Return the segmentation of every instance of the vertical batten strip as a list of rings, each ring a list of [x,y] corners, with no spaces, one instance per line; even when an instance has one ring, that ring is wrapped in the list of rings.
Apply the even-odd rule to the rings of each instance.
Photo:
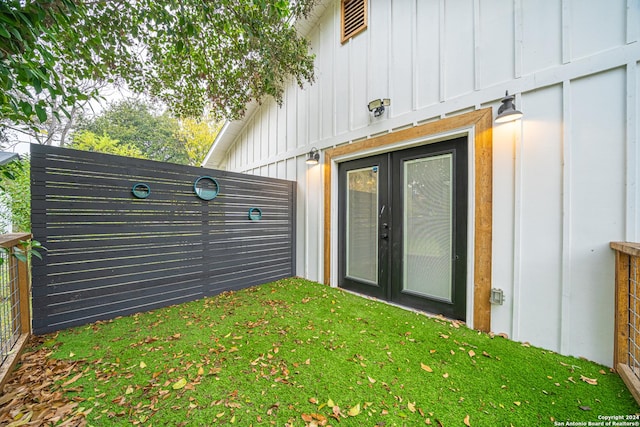
[[[513,128],[513,138],[515,150],[514,167],[514,200],[513,213],[514,217],[513,230],[513,291],[512,314],[512,332],[514,340],[519,340],[520,332],[520,320],[521,294],[520,290],[522,281],[521,273],[522,269],[522,259],[521,255],[522,251],[522,200],[523,184],[522,180],[523,174],[523,134],[522,121],[517,121],[510,124]],[[521,105],[521,100],[517,100],[520,104],[515,105]]]
[[[572,155],[572,128],[571,105],[571,84],[568,80],[563,83],[563,94],[562,98],[563,108],[563,131],[562,142],[563,146],[562,163],[562,194],[563,198],[562,215],[562,269],[560,315],[560,341],[559,346],[561,354],[568,354],[570,350],[571,322],[571,294],[572,276],[571,272],[572,256],[571,252],[572,234],[571,220],[572,210],[571,191]]]
[[[305,242],[304,251],[304,277],[310,277],[310,269],[309,265],[310,261],[310,218],[309,220],[310,199],[309,194],[310,180],[309,178],[311,171],[309,167],[305,172],[305,192],[304,196],[305,204],[304,227]]]
[[[315,228],[317,240],[317,264],[316,275],[318,283],[323,279],[324,271],[324,257],[322,256],[324,249],[324,233],[321,227],[317,225],[324,223],[324,211],[322,208],[323,200],[324,176],[322,167],[316,167],[316,179],[318,183],[317,187],[317,195],[316,193],[318,212],[318,219]]]
[[[348,123],[347,127],[349,131],[353,131],[355,127],[354,126],[354,86],[353,82],[356,77],[353,73],[354,68],[353,63],[353,52],[354,48],[353,46],[354,42],[351,38],[346,44],[347,48],[347,76],[348,74],[347,89],[348,96],[347,103],[348,119]]]
[[[474,90],[478,91],[481,87],[481,70],[479,56],[480,58],[480,46],[481,42],[480,23],[480,0],[473,0],[473,25],[474,53],[473,57],[474,79]]]
[[[514,0],[514,20],[515,24],[514,29],[514,66],[513,70],[515,79],[522,77],[523,61],[523,21],[522,0]]]
[[[319,80],[317,83],[319,87],[318,94],[317,121],[318,119],[318,140],[321,140],[325,137],[324,132],[324,127],[322,126],[324,113],[324,103],[325,101],[324,92],[322,89],[322,85]],[[324,38],[318,36],[318,49],[319,53],[324,51]],[[323,23],[320,23],[318,26],[317,34],[321,34],[323,30]],[[313,120],[316,118],[310,117],[309,121]]]
[[[418,17],[417,0],[414,0],[411,5],[413,18],[411,21],[411,40],[412,44],[411,48],[412,52],[412,88],[411,92],[412,96],[412,110],[417,110],[419,102],[418,97],[418,93],[419,81],[418,77],[419,73],[418,67],[417,36],[417,28],[418,24],[417,21]]]
[[[331,58],[333,68],[331,73],[332,77],[331,85],[332,97],[332,114],[331,118],[332,124],[332,136],[337,135],[337,119],[336,115],[337,107],[337,77],[334,72],[335,68],[337,53],[336,47],[340,41],[340,35],[336,29],[337,28],[333,28],[332,34],[334,34],[334,43],[332,43],[331,52],[332,60]],[[334,16],[339,16],[341,7],[337,2],[334,6],[335,9]],[[333,19],[334,25],[337,25],[336,21]]]
[[[571,0],[562,0],[562,31],[561,35],[562,39],[562,63],[565,64],[571,62],[571,39],[570,35],[571,15],[571,11],[570,4]]]
[[[374,79],[373,74],[375,68],[368,65],[366,74],[367,78],[366,93],[366,103],[373,99],[374,88],[372,87]],[[373,46],[372,40],[373,36],[373,32],[369,31],[367,35],[367,42],[368,46],[367,57],[368,64],[374,64],[372,50],[374,49],[370,48]],[[372,122],[372,115],[369,115],[368,119],[368,123],[371,124]]]
[[[446,34],[445,27],[446,19],[445,0],[440,0],[439,7],[439,35],[440,33],[439,42],[439,77],[440,89],[439,98],[440,102],[444,102],[446,98],[445,88],[446,78],[445,79],[446,71],[446,59],[445,55],[446,43]]]
[[[626,135],[627,139],[626,144],[626,218],[625,237],[626,241],[639,241],[638,225],[640,222],[638,192],[639,188],[638,184],[639,176],[638,164],[640,163],[638,144],[639,133],[637,119],[640,114],[638,110],[638,65],[635,63],[628,63],[626,69]]]
[[[395,81],[393,73],[393,67],[390,65],[393,64],[395,60],[393,53],[393,6],[392,1],[387,3],[388,10],[387,11],[387,16],[389,17],[387,20],[387,42],[388,46],[387,53],[388,60],[387,61],[387,69],[388,93],[391,100],[395,99],[394,92],[394,86],[391,81]]]
[[[638,42],[640,29],[639,27],[640,17],[640,0],[627,0],[627,12],[626,16],[627,20],[626,33],[626,40],[627,44]]]

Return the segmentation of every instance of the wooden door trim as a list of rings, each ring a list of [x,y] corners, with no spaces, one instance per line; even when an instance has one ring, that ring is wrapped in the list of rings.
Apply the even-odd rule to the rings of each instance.
[[[474,132],[469,135],[469,144],[473,143],[474,166],[475,170],[474,205],[474,235],[468,237],[473,239],[474,248],[473,265],[474,276],[473,327],[478,330],[489,331],[491,324],[491,307],[490,303],[492,255],[492,126],[492,108],[486,108],[462,114],[376,137],[325,150],[323,166],[324,182],[324,283],[329,285],[331,276],[331,239],[332,159],[395,144],[400,142],[433,136],[461,129],[473,128]]]

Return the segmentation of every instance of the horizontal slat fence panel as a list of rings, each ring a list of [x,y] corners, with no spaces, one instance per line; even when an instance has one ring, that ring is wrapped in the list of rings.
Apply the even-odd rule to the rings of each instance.
[[[31,145],[32,229],[34,237],[47,248],[42,260],[33,259],[33,332],[39,334],[192,300],[292,276],[295,268],[295,183],[290,181],[60,148]],[[193,187],[196,179],[203,176],[213,177],[219,185],[217,197],[209,201],[198,198]],[[146,184],[150,189],[150,195],[142,200],[132,193],[134,184]],[[250,208],[259,208],[263,216],[258,220],[250,220]]]

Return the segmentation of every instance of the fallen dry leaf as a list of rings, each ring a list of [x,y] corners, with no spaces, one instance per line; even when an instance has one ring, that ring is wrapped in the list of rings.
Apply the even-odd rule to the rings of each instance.
[[[29,425],[46,425],[75,426],[82,427],[86,426],[85,416],[89,411],[77,411],[78,403],[64,397],[64,388],[60,385],[66,378],[76,379],[69,384],[80,378],[77,371],[76,361],[51,359],[51,349],[49,344],[49,348],[43,348],[33,351],[25,351],[20,355],[18,366],[9,376],[4,387],[0,392],[0,425],[9,425],[16,421],[23,421]],[[56,342],[52,335],[32,336],[25,348],[37,348],[46,342]],[[23,414],[19,420],[14,419],[17,413]],[[29,421],[26,417],[32,417]]]
[[[332,407],[332,411],[333,413],[334,414],[330,415],[338,420],[340,420],[340,416],[341,417],[347,418],[346,417],[341,411],[339,407],[339,406],[336,405]]]
[[[467,414],[463,421],[465,425],[469,427],[471,426],[470,421],[470,416]]]
[[[430,373],[433,372],[432,368],[427,365],[423,363],[421,363],[421,368],[426,371]]]
[[[348,414],[349,416],[354,417],[360,414],[361,410],[360,408],[360,404],[358,403],[353,407],[349,409]]]
[[[187,383],[187,380],[184,378],[182,378],[180,379],[172,385],[172,388],[175,390],[181,389],[185,387]]]
[[[324,415],[318,413],[315,413],[311,414],[302,414],[301,416],[304,422],[309,424],[306,425],[313,426],[324,426],[326,425],[328,420],[327,419]]]
[[[468,354],[470,357],[474,357],[475,356],[475,352],[473,350],[469,350],[468,353]]]
[[[597,379],[585,377],[586,376],[581,375],[580,378],[583,381],[591,385],[597,385]]]

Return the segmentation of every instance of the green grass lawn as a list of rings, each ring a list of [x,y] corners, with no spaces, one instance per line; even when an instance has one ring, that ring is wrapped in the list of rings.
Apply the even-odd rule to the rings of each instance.
[[[51,357],[76,362],[77,377],[67,394],[78,402],[87,416],[88,425],[103,426],[138,424],[148,426],[272,425],[395,426],[541,426],[572,422],[599,422],[599,416],[630,415],[640,411],[621,379],[601,365],[471,330],[463,326],[359,297],[339,290],[300,279],[286,280],[185,304],[61,332],[43,344],[53,350]]]

